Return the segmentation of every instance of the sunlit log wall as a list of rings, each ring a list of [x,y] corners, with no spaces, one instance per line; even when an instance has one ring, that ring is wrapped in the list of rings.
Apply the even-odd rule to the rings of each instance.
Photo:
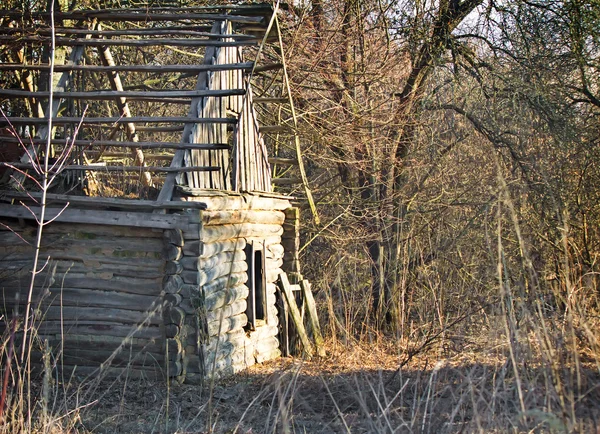
[[[200,190],[192,190],[190,195],[181,199],[206,203],[207,209],[202,212],[202,229],[198,238],[184,232],[182,237],[174,236],[178,249],[173,254],[172,265],[167,264],[167,269],[176,270],[178,274],[170,278],[179,289],[177,300],[179,334],[171,339],[177,340],[181,353],[180,362],[187,381],[195,382],[207,377],[220,377],[237,372],[255,363],[279,357],[281,353],[277,338],[278,324],[275,295],[275,283],[283,265],[284,249],[282,245],[283,224],[285,219],[285,209],[290,208],[290,201],[284,198],[238,194],[210,193]],[[252,286],[249,281],[252,271],[252,261],[247,256],[248,246],[254,246],[255,254],[264,256],[264,316],[249,325],[247,307]]]

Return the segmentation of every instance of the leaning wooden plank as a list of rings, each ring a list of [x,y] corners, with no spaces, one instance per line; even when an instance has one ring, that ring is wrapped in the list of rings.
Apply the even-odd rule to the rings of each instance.
[[[46,217],[46,222],[50,220],[73,223],[87,223],[91,224],[154,228],[161,229],[182,229],[191,230],[198,225],[189,223],[188,216],[183,216],[172,214],[158,215],[160,214],[92,210],[68,208],[64,209],[60,208],[47,208],[45,213]],[[0,216],[15,218],[32,219],[39,218],[40,212],[39,207],[31,207],[27,209],[21,206],[7,205],[0,205]]]
[[[303,346],[305,353],[308,358],[312,357],[313,353],[313,347],[309,339],[300,314],[292,289],[286,274],[282,272],[279,275],[278,283],[283,293],[289,309],[290,316],[291,316]]]
[[[314,298],[311,289],[310,283],[306,280],[302,280],[300,284],[307,309],[313,335],[317,352],[320,357],[326,357],[326,352],[324,346],[324,342],[320,327]]]
[[[88,65],[55,65],[55,72],[81,71],[92,72],[158,72],[165,73],[169,72],[192,73],[197,73],[205,71],[252,70],[255,62],[239,62],[220,65],[216,64],[186,65],[177,64],[173,65],[120,65],[110,66]],[[26,71],[49,70],[50,66],[46,64],[36,65],[25,65],[14,63],[0,64],[0,71],[5,70],[9,71],[20,70]]]
[[[150,91],[109,91],[107,90],[93,91],[54,92],[54,97],[58,99],[62,98],[66,98],[90,100],[102,100],[106,99],[110,100],[119,97],[123,97],[131,99],[137,99],[153,97],[166,98],[185,98],[208,97],[224,97],[232,95],[244,95],[245,89],[229,89],[227,90],[194,90]],[[47,98],[50,93],[46,91],[36,92],[8,89],[0,89],[0,96],[6,97],[25,98],[33,97],[42,98]]]

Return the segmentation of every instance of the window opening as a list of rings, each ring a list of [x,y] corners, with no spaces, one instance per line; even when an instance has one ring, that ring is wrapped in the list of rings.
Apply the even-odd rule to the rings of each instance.
[[[255,330],[257,326],[264,324],[267,320],[266,293],[265,251],[264,247],[264,243],[254,241],[246,245],[246,259],[248,266],[248,284],[249,292],[246,313],[248,320],[247,330]]]

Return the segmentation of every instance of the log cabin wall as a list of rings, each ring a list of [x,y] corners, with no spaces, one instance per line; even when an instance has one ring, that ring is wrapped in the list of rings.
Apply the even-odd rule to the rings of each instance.
[[[185,316],[183,322],[189,331],[185,337],[185,345],[179,345],[182,349],[182,372],[187,382],[198,382],[207,377],[222,377],[242,370],[251,365],[281,356],[278,338],[278,322],[275,296],[277,276],[282,272],[284,252],[282,240],[285,211],[291,206],[288,198],[262,195],[212,192],[204,190],[189,190],[183,200],[204,202],[208,208],[202,212],[202,230],[198,240],[185,238],[178,264],[172,269],[180,269],[182,290],[180,305]]]
[[[104,363],[106,373],[120,373],[125,366],[135,375],[161,376],[165,369],[164,328],[162,318],[162,294],[165,265],[162,229],[143,228],[63,222],[55,222],[45,227],[41,260],[51,257],[43,273],[39,275],[33,294],[32,308],[35,318],[35,338],[32,351],[38,359],[45,339],[49,342],[54,360],[66,369],[75,368],[76,373],[87,375]],[[2,310],[10,317],[17,308],[20,313],[25,311],[34,250],[36,227],[29,222],[1,219],[11,230],[0,227],[0,243],[3,247],[0,257],[0,295],[2,299]]]

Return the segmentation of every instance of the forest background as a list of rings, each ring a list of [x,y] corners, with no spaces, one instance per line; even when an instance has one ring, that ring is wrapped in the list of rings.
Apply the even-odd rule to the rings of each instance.
[[[303,212],[303,273],[313,282],[331,352],[382,346],[395,357],[398,372],[417,363],[428,374],[414,395],[423,398],[419,405],[367,407],[371,418],[366,430],[389,431],[406,428],[413,432],[506,431],[598,432],[600,349],[599,259],[600,245],[600,3],[596,0],[316,0],[291,3],[281,12],[285,51],[309,184],[317,204],[318,222],[308,209]],[[471,353],[468,369],[462,366],[462,382],[448,374],[459,385],[431,388],[443,365],[430,366],[437,360],[451,360]],[[435,420],[432,410],[442,398],[451,402]],[[116,7],[112,2],[91,2],[90,7]],[[292,118],[285,110],[277,116]]]

